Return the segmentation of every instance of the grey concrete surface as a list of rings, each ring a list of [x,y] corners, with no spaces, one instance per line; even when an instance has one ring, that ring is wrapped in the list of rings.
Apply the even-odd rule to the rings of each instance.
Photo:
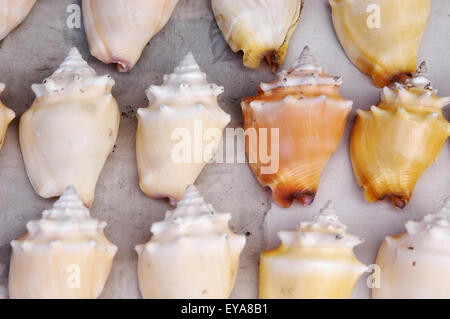
[[[167,201],[147,198],[139,189],[135,158],[136,109],[147,105],[144,90],[151,84],[161,84],[163,74],[169,73],[190,49],[210,80],[225,87],[225,92],[219,99],[224,110],[232,115],[231,128],[243,126],[239,99],[257,92],[257,84],[274,78],[264,63],[258,70],[248,70],[242,66],[242,54],[234,54],[225,43],[216,26],[208,0],[181,0],[170,22],[150,43],[136,67],[128,74],[118,74],[113,66],[107,66],[90,56],[86,39],[83,29],[70,29],[66,26],[67,6],[81,1],[67,0],[40,0],[23,24],[0,43],[0,81],[7,85],[2,101],[17,113],[17,117],[10,127],[0,158],[0,296],[7,296],[7,279],[10,254],[10,241],[22,235],[28,220],[39,218],[42,211],[52,205],[53,201],[40,198],[34,192],[27,178],[18,143],[18,118],[31,104],[34,98],[30,86],[43,80],[60,64],[72,46],[77,46],[88,61],[100,74],[110,73],[116,81],[113,93],[119,103],[122,113],[121,125],[115,152],[110,156],[99,181],[92,215],[109,223],[105,234],[120,248],[110,276],[101,298],[140,298],[136,275],[137,257],[133,246],[149,240],[151,223],[162,219],[165,211],[170,208]],[[340,216],[351,232],[365,237],[366,241],[356,249],[357,255],[366,264],[373,263],[379,245],[385,236],[403,231],[405,222],[410,219],[417,219],[438,208],[450,193],[450,148],[447,141],[438,159],[419,181],[409,206],[402,212],[394,211],[388,201],[370,205],[364,201],[362,190],[358,187],[352,174],[348,151],[349,136],[355,116],[354,110],[350,116],[341,144],[324,171],[318,195],[312,207],[306,209],[295,203],[290,209],[283,209],[274,204],[269,190],[260,187],[246,164],[213,164],[206,167],[196,183],[206,199],[220,211],[233,212],[232,230],[247,235],[248,242],[241,258],[240,268],[232,298],[257,298],[259,255],[262,249],[275,247],[279,242],[275,233],[282,229],[294,229],[300,221],[309,220],[329,199],[333,200]],[[354,101],[354,109],[367,108],[378,101],[379,91],[371,83],[370,79],[358,71],[347,58],[337,40],[332,25],[328,0],[307,0],[300,23],[292,38],[285,65],[290,65],[306,45],[310,46],[317,59],[330,74],[343,76],[342,96]],[[450,96],[450,63],[447,58],[450,47],[450,1],[434,0],[431,19],[421,46],[420,58],[428,61],[431,78],[441,95]],[[354,292],[354,298],[367,298],[371,295],[363,276]]]

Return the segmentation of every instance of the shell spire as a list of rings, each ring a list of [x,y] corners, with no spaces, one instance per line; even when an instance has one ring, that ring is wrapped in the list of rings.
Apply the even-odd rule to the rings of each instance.
[[[11,242],[13,253],[11,261],[9,283],[9,290],[11,298],[29,299],[53,298],[96,298],[100,295],[111,269],[113,259],[117,251],[117,247],[108,240],[104,234],[105,223],[92,218],[89,211],[80,199],[73,187],[68,187],[64,193],[54,204],[52,208],[44,211],[40,220],[30,221],[27,225],[28,233],[24,236]],[[81,276],[78,283],[71,283],[70,276],[74,271],[78,271]]]
[[[406,226],[406,232],[398,235],[386,237],[379,250],[376,262],[381,268],[382,275],[379,287],[372,290],[373,298],[414,299],[424,298],[431,299],[450,298],[450,275],[448,271],[450,264],[450,197],[445,200],[443,205],[437,212],[427,215],[421,221],[407,221]]]
[[[314,66],[314,68],[318,68],[321,70],[316,59],[315,59],[309,46],[305,46],[299,57],[292,67],[292,69],[303,70],[305,69],[305,66]]]
[[[301,223],[297,231],[282,231],[278,234],[281,240],[281,245],[274,250],[262,252],[260,263],[260,298],[349,298],[358,279],[368,268],[354,256],[353,248],[363,242],[362,238],[349,234],[346,230],[346,226],[339,220],[333,205],[330,200],[312,221]]]
[[[49,241],[42,240],[47,236],[56,238],[61,235],[60,240],[64,241],[64,237],[71,232],[76,232],[83,237],[85,237],[85,248],[91,249],[92,247],[88,239],[92,236],[91,232],[98,233],[99,237],[103,236],[103,229],[108,225],[104,222],[101,222],[96,219],[91,218],[89,210],[83,203],[72,186],[69,186],[60,198],[54,203],[53,208],[44,211],[40,220],[27,222],[28,235],[27,240],[23,241],[21,245],[28,245],[34,239],[39,238],[39,246],[50,248],[48,245]],[[118,249],[113,245],[106,245],[104,249],[114,255]],[[11,245],[15,246],[21,241],[13,241]],[[82,247],[83,242],[81,241],[78,249]],[[69,240],[70,246],[76,247]],[[50,241],[55,239],[47,238]]]
[[[230,115],[224,112],[218,104],[218,96],[224,91],[224,87],[208,82],[206,74],[202,71],[190,51],[172,73],[164,76],[163,85],[151,85],[146,92],[149,100],[149,107],[137,109],[138,127],[136,142],[136,151],[141,190],[150,197],[163,198],[167,197],[173,202],[181,199],[187,186],[193,184],[205,165],[213,159],[222,138],[222,132],[231,119]],[[180,144],[179,137],[183,140]]]
[[[230,230],[228,223],[231,217],[229,213],[218,213],[212,205],[206,203],[194,185],[190,185],[174,210],[167,212],[164,220],[153,224],[151,230],[153,235],[149,243],[135,247],[139,257],[138,271],[140,288],[144,298],[228,298],[233,286],[239,263],[239,256],[245,245],[245,236],[235,234]]]
[[[62,93],[77,90],[81,90],[87,87],[95,87],[95,86],[111,88],[115,83],[110,75],[98,76],[94,69],[83,59],[77,48],[73,47],[69,52],[63,63],[59,67],[52,75],[44,80],[42,84],[33,84],[32,89],[38,98],[59,92]]]
[[[331,246],[337,248],[344,248],[353,247],[363,243],[364,240],[360,237],[355,236],[347,233],[347,227],[338,218],[335,207],[331,201],[328,201],[325,206],[321,209],[320,213],[316,215],[312,221],[301,223],[297,231],[293,232],[280,232],[279,236],[284,245],[299,245],[305,247],[322,247]]]
[[[176,229],[181,232],[188,231],[187,227],[201,223],[223,223],[225,227],[231,218],[231,214],[227,213],[218,213],[211,204],[207,204],[204,199],[200,194],[197,188],[193,185],[189,185],[186,190],[181,200],[177,204],[175,209],[166,212],[165,221],[157,222],[152,225],[151,231],[155,236],[171,228]]]
[[[164,82],[161,86],[151,85],[146,92],[148,98],[151,104],[157,100],[172,99],[177,97],[198,96],[210,95],[216,97],[224,92],[224,88],[213,83],[211,84],[207,82],[206,74],[202,72],[191,51],[189,52],[178,66],[175,68],[174,73],[164,76]]]
[[[444,240],[450,243],[450,197],[444,201],[444,204],[441,209],[436,212],[436,213],[425,216],[422,220],[418,222],[414,221],[410,221],[406,223],[406,230],[410,236],[417,236],[422,239],[428,236],[433,238],[438,241]]]
[[[339,87],[342,83],[341,77],[336,76],[332,76],[324,72],[312,54],[312,52],[307,45],[303,50],[300,56],[294,63],[292,67],[287,71],[283,70],[277,74],[278,79],[270,83],[260,83],[260,90],[264,92],[281,87],[286,88],[300,86],[314,86],[318,85]]]

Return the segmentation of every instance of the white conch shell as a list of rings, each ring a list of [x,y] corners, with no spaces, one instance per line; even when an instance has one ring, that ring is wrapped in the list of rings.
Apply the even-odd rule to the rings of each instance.
[[[205,165],[212,160],[222,137],[222,131],[230,121],[230,116],[223,111],[218,104],[217,97],[225,90],[215,84],[209,84],[206,79],[206,74],[201,71],[192,54],[190,52],[172,74],[165,76],[163,85],[159,86],[152,85],[147,91],[147,95],[150,102],[149,107],[138,109],[138,122],[136,153],[141,189],[150,197],[168,197],[176,200],[180,200],[187,186],[193,184]]]
[[[37,0],[0,0],[0,41],[3,39],[24,20],[31,10],[35,4]]]
[[[73,48],[64,62],[53,75],[45,80],[43,84],[34,84],[32,88],[37,97],[30,109],[21,118],[19,131],[20,135],[20,144],[27,172],[34,189],[41,197],[48,198],[61,195],[68,186],[74,186],[80,196],[86,205],[90,207],[93,203],[96,183],[107,158],[112,151],[117,137],[120,118],[119,110],[116,102],[110,92],[115,82],[109,75],[99,77],[95,72],[82,58],[77,49]]]
[[[244,51],[244,65],[250,68],[257,68],[264,57],[274,71],[279,68],[283,61],[288,47],[289,40],[299,21],[303,2],[302,0],[249,0],[245,1],[227,0],[212,0],[211,3],[217,23],[224,37],[234,52]]]
[[[186,190],[184,197],[178,204],[176,209],[166,213],[165,221],[153,223],[151,230],[153,236],[147,244],[135,247],[139,255],[138,266],[138,273],[140,290],[144,298],[178,298],[182,299],[203,298],[228,298],[233,287],[239,264],[239,256],[245,244],[245,236],[234,234],[227,225],[231,217],[229,213],[224,214],[216,212],[212,205],[206,203],[194,186],[190,185]]]
[[[262,252],[260,263],[260,298],[278,298],[282,299],[313,298],[349,298],[358,279],[368,269],[354,255],[353,248],[363,242],[362,238],[347,233],[346,226],[339,221],[332,203],[328,202],[312,222],[305,222],[301,224],[297,231],[282,231],[278,233],[282,243],[276,250]]]
[[[106,224],[90,217],[89,210],[85,207],[73,188],[69,187],[52,208],[43,212],[42,219],[35,221],[30,221],[27,225],[28,234],[19,239],[11,242],[13,250],[10,268],[9,281],[9,293],[11,298],[30,299],[36,299],[97,298],[101,293],[108,277],[117,248],[103,235]]]
[[[431,299],[442,298],[449,299],[450,297],[450,196],[442,208],[436,213],[425,216],[421,222],[410,221],[406,223],[406,232],[399,235],[386,237],[378,253],[376,264],[381,268],[380,275],[380,286],[372,290],[373,298],[379,299],[388,298],[415,299],[422,298]]]
[[[84,23],[90,48],[91,54],[106,64],[117,63],[119,71],[126,72],[130,70],[138,61],[145,47],[152,38],[157,33],[166,25],[179,0],[82,0]]]
[[[2,148],[8,126],[15,117],[15,112],[8,108],[0,101],[0,149]],[[4,83],[0,83],[0,96],[3,91],[4,91],[5,87]]]

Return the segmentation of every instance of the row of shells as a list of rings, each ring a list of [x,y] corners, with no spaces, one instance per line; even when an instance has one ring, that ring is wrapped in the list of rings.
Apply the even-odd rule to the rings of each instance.
[[[175,209],[166,212],[165,219],[152,225],[151,230],[153,235],[148,243],[136,247],[138,258],[137,272],[140,291],[144,298],[169,299],[229,298],[239,267],[239,258],[246,242],[245,235],[235,235],[227,226],[232,214],[217,212],[212,205],[205,202],[194,185],[189,185]],[[77,195],[73,187],[69,187],[51,209],[44,211],[41,219],[27,223],[27,234],[11,243],[13,249],[9,277],[9,293],[11,298],[98,298],[108,278],[117,249],[104,235],[105,223],[91,217],[89,211]],[[362,238],[348,233],[345,225],[340,222],[332,203],[328,202],[312,221],[301,223],[296,231],[281,231],[277,234],[281,240],[280,246],[273,250],[263,252],[260,257],[259,298],[350,298],[356,282],[369,268],[356,258],[353,248],[363,242]],[[379,250],[376,264],[380,267],[372,293],[373,298],[449,298],[450,276],[448,272],[450,239],[450,197],[439,212],[427,216],[420,222],[411,221],[406,224],[406,233],[386,237]]]
[[[45,212],[41,221],[29,223],[26,237],[13,242],[9,289],[12,298],[98,297],[108,276],[116,249],[103,235],[104,224],[90,218],[87,207],[92,206],[97,179],[117,139],[120,119],[118,105],[111,93],[114,81],[109,75],[99,77],[74,47],[59,68],[41,84],[32,85],[37,99],[21,118],[19,129],[20,145],[28,176],[36,192],[44,198],[58,197],[71,186],[50,211]],[[140,256],[138,269],[141,292],[147,298],[227,298],[231,292],[245,238],[231,233],[227,225],[230,216],[218,214],[200,196],[192,185],[205,165],[213,158],[230,117],[219,106],[217,98],[223,91],[222,87],[209,83],[192,55],[188,54],[171,75],[165,75],[163,85],[148,88],[149,107],[139,109],[136,150],[141,189],[150,197],[166,197],[178,203],[175,210],[167,213],[166,220],[152,227],[153,236],[150,243],[137,249]],[[404,208],[412,195],[416,182],[437,157],[450,133],[450,123],[443,117],[442,109],[450,99],[438,96],[427,76],[425,63],[416,70],[418,48],[430,14],[431,0],[410,0],[376,1],[385,17],[381,30],[365,28],[367,1],[332,0],[333,20],[337,35],[351,60],[363,71],[373,77],[375,85],[383,87],[381,101],[369,111],[359,111],[351,139],[350,153],[355,176],[369,202],[390,198],[396,208]],[[257,143],[245,142],[251,168],[260,183],[271,188],[275,202],[288,208],[296,198],[304,205],[311,205],[317,192],[321,172],[338,146],[353,102],[340,97],[339,88],[343,80],[325,72],[313,57],[308,47],[289,70],[280,72],[273,82],[260,84],[258,95],[242,99],[244,130],[254,129]],[[353,248],[361,240],[348,234],[329,204],[313,223],[302,224],[296,233],[279,233],[283,243],[277,250],[263,254],[261,260],[260,297],[349,297],[356,281],[366,268],[354,257]],[[449,237],[449,202],[443,210],[407,227],[408,232],[399,237],[389,237],[380,251],[378,264],[386,269],[382,288],[373,293],[375,297],[446,297],[449,281],[444,269],[439,273],[432,265],[446,265],[447,250],[435,252]],[[91,53],[103,62],[117,64],[120,71],[126,72],[136,64],[146,44],[168,21],[178,1],[127,1],[83,0],[83,14]],[[212,7],[223,35],[234,51],[244,51],[244,65],[255,69],[264,57],[275,71],[285,57],[290,36],[299,22],[302,0],[284,0],[284,5],[269,1],[212,1]],[[220,132],[209,135],[204,147],[198,150],[200,161],[177,163],[171,160],[178,143],[173,139],[173,131],[181,127],[193,133],[199,120],[204,132]],[[5,15],[6,24],[0,24],[0,40],[24,19],[36,1],[0,0],[0,15]],[[65,275],[69,265],[79,265],[82,275],[81,290],[68,289]],[[278,150],[279,168],[274,172],[267,172],[267,162],[259,148]],[[1,142],[15,113],[0,103]],[[261,129],[278,129],[278,140],[261,136]],[[32,269],[50,269],[45,275],[30,272],[29,264],[38,265]],[[417,17],[412,29],[409,17],[401,19],[405,15]],[[399,33],[405,44],[399,46]]]

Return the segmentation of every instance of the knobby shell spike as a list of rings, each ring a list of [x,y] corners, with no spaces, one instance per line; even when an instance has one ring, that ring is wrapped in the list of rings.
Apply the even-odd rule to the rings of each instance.
[[[336,33],[349,59],[363,72],[371,76],[376,86],[381,87],[389,85],[393,80],[415,72],[418,50],[429,19],[431,8],[431,0],[343,0],[330,0],[333,22]]]
[[[64,193],[51,209],[44,211],[40,220],[30,221],[27,225],[28,234],[11,243],[13,250],[10,267],[9,282],[9,294],[11,298],[28,299],[36,299],[97,298],[102,291],[111,269],[113,259],[117,251],[117,247],[112,244],[104,235],[106,224],[90,217],[90,212],[84,205],[77,195],[74,187],[68,187]]]
[[[282,243],[277,249],[263,252],[260,259],[260,278],[259,297],[265,299],[336,298],[349,298],[358,279],[367,269],[354,255],[353,248],[362,243],[363,239],[347,233],[346,226],[339,221],[332,203],[328,202],[318,215],[310,222],[301,223],[297,231],[282,231],[278,233]]]
[[[24,20],[27,16],[35,4],[37,0],[0,0],[0,41],[2,40]]]
[[[412,221],[406,222],[406,232],[399,235],[386,237],[379,250],[376,263],[380,268],[381,275],[378,289],[373,287],[372,294],[373,298],[380,299],[390,298],[397,299],[416,299],[423,298],[427,299],[450,298],[450,275],[448,271],[450,264],[450,197],[445,200],[443,207],[438,212],[425,216],[420,222]]]
[[[344,99],[340,96],[339,87],[342,83],[341,78],[332,76],[324,72],[313,57],[309,48],[305,47],[300,57],[289,71],[280,72],[276,80],[270,83],[262,83],[259,87],[259,95],[243,99],[241,105],[244,118],[244,128],[248,136],[246,143],[246,151],[250,166],[260,183],[264,186],[269,186],[272,190],[275,201],[283,207],[289,207],[296,198],[304,205],[309,205],[313,202],[318,186],[321,173],[331,155],[335,152],[343,133],[347,117],[351,110],[352,102]]]
[[[151,230],[153,235],[149,243],[135,247],[139,255],[138,264],[138,274],[140,290],[144,298],[153,299],[175,298],[180,299],[228,298],[233,287],[239,264],[239,256],[245,245],[245,236],[234,234],[227,225],[232,215],[219,213],[211,205],[206,203],[194,185],[190,185],[187,189],[184,196],[175,209],[166,213],[165,220],[153,224]]]
[[[112,151],[117,137],[120,118],[119,110],[111,91],[115,82],[109,75],[99,76],[94,71],[83,59],[76,48],[72,48],[66,59],[54,73],[41,84],[35,84],[31,87],[36,95],[36,99],[28,111],[21,118],[19,130],[20,144],[27,172],[35,191],[44,198],[49,198],[61,195],[68,186],[74,186],[84,203],[90,207],[93,203],[96,184],[107,158]]]
[[[144,49],[151,39],[165,26],[177,4],[178,0],[90,0],[82,0],[84,26],[85,26],[91,54],[106,64],[112,63],[117,64],[119,72],[128,72],[138,61]]]
[[[15,112],[5,106],[0,99],[0,149],[2,148],[5,138],[7,129],[12,120],[15,118]],[[0,96],[5,89],[5,85],[2,83],[0,83]]]
[[[230,121],[230,116],[221,109],[217,101],[217,96],[223,93],[223,87],[208,83],[206,79],[206,74],[201,71],[191,52],[190,52],[175,70],[173,74],[164,76],[164,82],[161,86],[151,85],[147,91],[150,106],[138,110],[138,125],[136,145],[137,161],[141,188],[149,197],[167,197],[175,201],[180,200],[187,186],[194,183],[205,165],[213,159],[222,137],[222,131]]]
[[[249,68],[255,69],[260,65],[260,61],[265,58],[274,72],[282,65],[287,50],[289,41],[292,34],[296,28],[299,21],[303,4],[303,0],[267,0],[245,1],[223,0],[212,0],[211,3],[217,23],[224,37],[234,52],[244,51],[244,65]]]
[[[442,108],[450,102],[450,98],[445,98],[438,96],[426,74],[426,64],[422,63],[417,72],[400,83],[395,83],[391,86],[383,89],[380,103],[367,111],[357,110],[358,116],[352,133],[350,149],[353,168],[358,184],[364,188],[366,201],[373,202],[386,198],[390,198],[396,208],[405,208],[412,195],[415,185],[420,177],[425,171],[437,158],[446,140],[450,135],[450,123],[443,117]]]

